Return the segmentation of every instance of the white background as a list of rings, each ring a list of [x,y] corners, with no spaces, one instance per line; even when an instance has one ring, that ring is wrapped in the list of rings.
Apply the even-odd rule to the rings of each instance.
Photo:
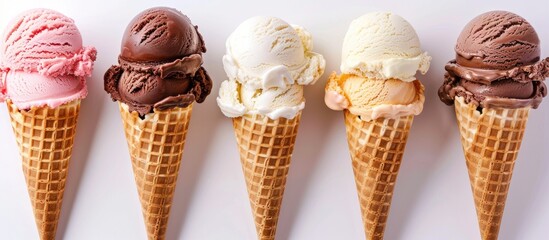
[[[213,93],[205,102],[195,106],[186,145],[166,239],[254,239],[256,235],[230,119],[222,115],[215,102],[220,82],[226,79],[221,60],[225,50],[225,38],[245,19],[257,15],[272,15],[305,27],[312,33],[316,51],[324,55],[327,61],[326,73],[316,85],[306,89],[307,104],[304,112],[294,153],[278,227],[277,239],[307,240],[312,239],[365,239],[344,130],[343,114],[329,110],[323,103],[324,86],[328,73],[339,69],[342,40],[350,22],[364,13],[381,10],[390,10],[404,17],[416,28],[423,47],[433,58],[428,75],[419,77],[426,86],[425,110],[414,121],[396,187],[386,233],[386,239],[425,240],[452,239],[479,239],[475,210],[453,110],[439,101],[437,91],[443,80],[443,65],[454,56],[453,48],[458,35],[468,21],[485,11],[501,9],[512,11],[526,18],[536,29],[542,42],[542,56],[549,56],[549,4],[547,0],[531,1],[418,1],[359,1],[301,0],[254,1],[250,0],[126,1],[5,1],[0,4],[0,28],[4,28],[9,20],[21,11],[36,7],[48,7],[59,11],[74,19],[82,33],[85,45],[94,45],[99,52],[92,78],[88,80],[89,96],[83,101],[58,233],[58,239],[147,239],[118,109],[103,90],[103,72],[116,61],[123,31],[133,17],[146,8],[158,5],[175,7],[190,17],[204,37],[208,50],[204,56],[205,66],[214,81]],[[500,234],[501,240],[546,239],[549,220],[549,131],[546,125],[549,121],[549,102],[544,102],[538,110],[532,111],[515,170]],[[6,107],[0,106],[0,239],[37,239],[34,220]]]

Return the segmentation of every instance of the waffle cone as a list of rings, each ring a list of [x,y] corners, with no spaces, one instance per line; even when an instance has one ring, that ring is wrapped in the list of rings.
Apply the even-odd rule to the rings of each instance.
[[[44,240],[51,240],[55,238],[63,197],[68,170],[69,162],[71,156],[80,104],[80,100],[73,101],[54,108],[44,107],[33,108],[27,111],[18,109],[9,99],[7,105],[13,130],[22,160],[23,170],[40,238]]]
[[[253,214],[259,240],[274,240],[287,176],[297,133],[300,121],[301,112],[295,118],[291,119],[281,118],[274,120],[260,114],[246,115],[233,119],[233,125],[239,149],[241,161]]]
[[[497,239],[514,166],[522,140],[530,108],[508,109],[499,108],[495,109],[484,108],[480,114],[475,105],[464,103],[463,98],[457,97],[455,101],[455,109],[468,171],[476,208],[481,235],[483,240],[493,240]]]
[[[137,112],[130,112],[126,104],[119,103],[120,111],[123,122],[134,174],[146,227],[148,239],[164,239],[168,223],[169,214],[175,189],[189,122],[192,110],[192,105],[185,108],[174,108],[147,114],[144,119],[140,118]]]
[[[413,121],[414,115],[400,117],[396,119],[382,118],[366,121],[361,120],[359,116],[353,114],[346,110],[344,111],[347,137],[357,189],[365,232],[367,240],[381,240],[384,236],[384,231],[390,208],[394,187],[398,174],[409,131]]]

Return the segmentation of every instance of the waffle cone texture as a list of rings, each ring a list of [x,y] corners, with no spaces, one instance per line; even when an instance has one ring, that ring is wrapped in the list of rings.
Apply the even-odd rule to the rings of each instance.
[[[274,240],[288,172],[299,125],[301,116],[301,112],[297,116],[292,119],[281,118],[274,120],[262,115],[256,114],[251,114],[236,118],[233,118],[233,125],[238,145],[241,161],[257,232],[259,240]]]
[[[44,240],[51,240],[55,239],[63,197],[74,140],[76,125],[80,107],[80,100],[73,101],[54,108],[44,107],[34,107],[29,110],[20,110],[8,99],[7,105],[13,130],[15,135],[22,161],[23,170],[40,238]]]
[[[120,113],[123,123],[134,174],[146,227],[148,239],[165,239],[169,216],[183,152],[186,135],[192,111],[192,105],[185,108],[178,107],[162,111],[156,110],[152,113],[147,114],[144,119],[140,118],[137,112],[129,112],[127,104],[119,103]]]
[[[455,98],[455,111],[461,136],[461,140],[465,156],[481,234],[483,240],[497,240],[514,166],[519,150],[528,118],[530,107],[514,109],[495,108],[497,109],[484,108],[480,113],[474,104],[466,104],[460,96]]]
[[[371,240],[381,240],[384,236],[384,232],[390,208],[394,189],[407,140],[410,128],[412,124],[414,116],[412,115],[400,117],[395,119],[385,118],[380,118],[369,121],[362,121],[359,116],[353,114],[345,109],[344,114],[348,144],[351,157],[352,163],[365,232],[366,239]]]

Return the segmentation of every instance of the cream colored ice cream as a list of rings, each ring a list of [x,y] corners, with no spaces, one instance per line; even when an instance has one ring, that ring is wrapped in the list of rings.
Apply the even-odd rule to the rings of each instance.
[[[301,27],[289,24],[280,19],[272,17],[253,17],[242,23],[228,38],[226,44],[227,51],[223,59],[224,67],[229,79],[222,82],[217,102],[223,113],[229,117],[237,117],[247,114],[259,113],[274,119],[282,117],[291,119],[304,108],[303,85],[314,84],[324,72],[325,64],[324,58],[319,54],[312,52],[312,42],[311,35]]]
[[[352,22],[346,35],[343,44],[341,70],[343,74],[339,76],[334,73],[330,76],[326,88],[325,102],[328,107],[334,110],[348,109],[353,114],[360,115],[363,120],[367,121],[381,117],[392,118],[409,115],[417,115],[422,111],[424,100],[424,86],[414,77],[418,71],[424,74],[429,68],[431,57],[421,50],[418,37],[412,26],[400,16],[386,12],[375,12],[360,17]]]
[[[305,102],[303,96],[303,87],[296,84],[290,85],[286,88],[272,88],[265,91],[248,88],[236,81],[227,80],[222,82],[218,100],[218,104],[226,116],[231,117],[236,117],[241,116],[247,113],[252,113],[256,112],[268,116],[272,119],[276,119],[280,117],[293,118],[298,112],[304,108]]]
[[[409,82],[415,80],[415,75],[418,70],[424,75],[429,68],[431,57],[421,50],[419,39],[414,29],[406,20],[399,16],[389,12],[374,12],[362,16],[354,20],[351,24],[344,39],[342,54],[341,72],[345,74],[352,74],[366,77],[372,79],[384,80],[389,79],[397,79]]]

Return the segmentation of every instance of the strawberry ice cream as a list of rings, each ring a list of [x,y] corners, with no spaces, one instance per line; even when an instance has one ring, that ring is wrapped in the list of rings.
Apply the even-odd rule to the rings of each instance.
[[[0,65],[1,76],[0,89],[0,101],[9,99],[20,109],[27,109],[34,107],[48,106],[54,108],[65,103],[86,97],[87,91],[85,82],[87,77],[91,75],[93,64],[96,58],[96,49],[92,47],[83,47],[81,34],[75,25],[73,20],[55,11],[47,9],[34,9],[23,13],[14,19],[7,27],[2,38]]]

